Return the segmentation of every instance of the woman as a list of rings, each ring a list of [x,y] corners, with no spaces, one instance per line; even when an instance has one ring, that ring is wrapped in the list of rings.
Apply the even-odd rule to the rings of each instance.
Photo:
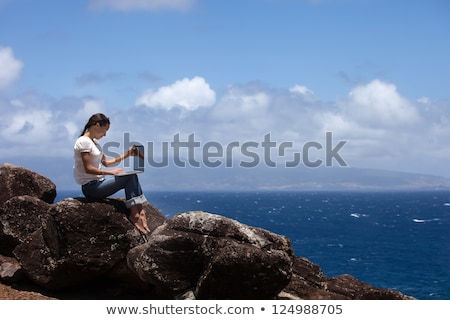
[[[137,148],[133,146],[126,152],[118,157],[109,159],[103,154],[102,149],[98,142],[98,140],[105,136],[110,126],[110,120],[103,114],[99,113],[91,116],[85,126],[80,136],[76,141],[74,147],[74,177],[77,183],[81,185],[83,194],[88,198],[95,199],[103,199],[113,194],[122,189],[124,189],[126,197],[126,205],[130,210],[130,220],[142,234],[147,234],[150,230],[147,224],[146,215],[142,205],[147,201],[142,191],[137,175],[115,176],[124,171],[122,168],[116,168],[109,170],[102,169],[102,165],[106,167],[114,166],[129,156],[135,156],[138,152]],[[104,179],[106,175],[112,175],[113,178]]]

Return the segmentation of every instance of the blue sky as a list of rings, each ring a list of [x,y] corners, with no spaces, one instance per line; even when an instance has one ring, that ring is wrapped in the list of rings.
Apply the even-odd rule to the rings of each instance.
[[[53,0],[0,0],[0,160],[27,165],[57,180],[63,189],[73,187],[70,170],[64,171],[71,164],[73,142],[91,113],[103,112],[112,118],[110,133],[102,142],[123,141],[123,132],[129,132],[136,141],[171,141],[176,133],[186,138],[192,132],[203,142],[262,141],[268,132],[279,143],[288,141],[300,146],[310,141],[323,141],[327,131],[332,131],[334,139],[347,141],[342,154],[349,166],[432,174],[450,178],[449,161],[450,108],[449,103],[450,67],[450,2],[443,0],[418,1],[384,0],[252,0],[238,1],[176,0],[78,0],[64,2]],[[58,170],[41,164],[49,162],[59,162]]]

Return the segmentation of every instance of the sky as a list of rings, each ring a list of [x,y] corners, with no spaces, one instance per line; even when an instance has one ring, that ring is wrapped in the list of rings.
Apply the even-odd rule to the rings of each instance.
[[[180,0],[0,0],[0,161],[26,166],[53,179],[61,189],[77,188],[72,177],[73,145],[91,114],[102,112],[111,119],[111,128],[100,142],[117,151],[129,142],[138,142],[152,150],[152,158],[157,162],[164,158],[164,143],[168,145],[169,171],[176,167],[176,150],[172,148],[176,139],[185,147],[192,140],[193,149],[181,148],[179,156],[189,168],[199,163],[199,170],[210,170],[214,163],[224,168],[229,157],[236,163],[269,167],[274,163],[278,168],[295,163],[295,154],[300,154],[299,168],[308,165],[378,169],[434,175],[450,178],[449,160],[450,114],[450,3],[445,0],[249,0],[242,1]]]

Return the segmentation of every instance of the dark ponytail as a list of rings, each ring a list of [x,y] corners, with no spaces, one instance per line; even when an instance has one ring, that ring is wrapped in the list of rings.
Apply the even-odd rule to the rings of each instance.
[[[97,124],[98,123],[101,125],[99,126],[104,126],[110,124],[110,121],[108,117],[101,113],[97,113],[97,114],[92,115],[89,119],[80,135],[80,137],[83,136],[90,127]]]

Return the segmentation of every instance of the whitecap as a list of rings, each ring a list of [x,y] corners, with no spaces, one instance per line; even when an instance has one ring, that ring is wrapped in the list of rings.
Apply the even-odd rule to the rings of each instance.
[[[344,246],[344,245],[340,243],[336,244],[332,243],[328,243],[327,246],[328,247],[336,247],[343,248]]]
[[[358,213],[351,213],[350,216],[357,218],[359,218],[361,215]]]
[[[413,219],[414,222],[419,223],[431,222],[435,221],[439,221],[442,220],[438,218],[434,218],[432,219]]]
[[[444,206],[450,206],[450,203],[444,203]]]

